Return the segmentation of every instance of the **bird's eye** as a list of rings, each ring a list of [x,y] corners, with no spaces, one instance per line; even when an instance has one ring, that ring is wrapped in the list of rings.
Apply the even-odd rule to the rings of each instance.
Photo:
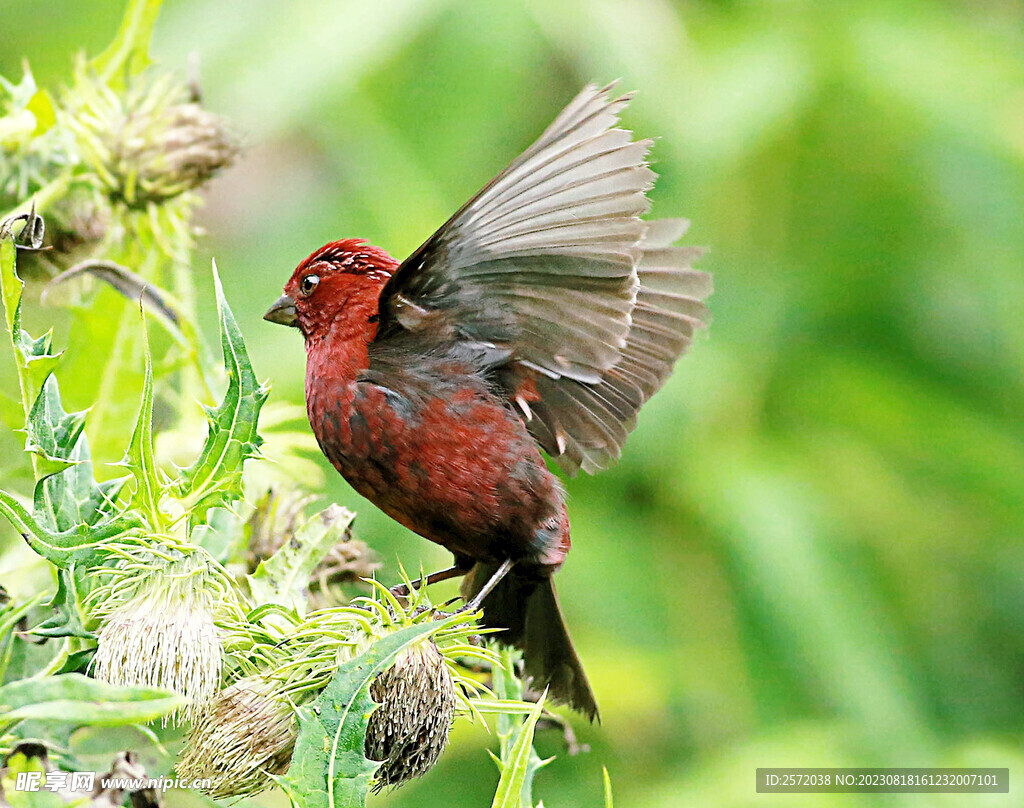
[[[300,292],[305,296],[311,295],[316,288],[320,281],[319,275],[310,274],[303,277],[300,283]]]

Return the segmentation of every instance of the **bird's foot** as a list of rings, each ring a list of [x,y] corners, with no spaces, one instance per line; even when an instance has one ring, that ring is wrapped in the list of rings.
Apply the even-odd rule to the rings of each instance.
[[[458,610],[458,613],[471,612],[478,611],[481,607],[483,601],[490,592],[495,588],[514,566],[515,561],[511,559],[505,559],[489,579],[465,606]]]
[[[413,590],[417,590],[427,586],[466,574],[467,570],[459,565],[453,565],[453,566],[436,572],[420,578],[414,581],[409,584],[403,583],[396,585],[390,588],[391,594],[400,599],[407,599]]]

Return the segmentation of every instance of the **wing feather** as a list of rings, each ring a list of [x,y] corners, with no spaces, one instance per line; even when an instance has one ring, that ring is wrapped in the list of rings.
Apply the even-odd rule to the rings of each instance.
[[[631,327],[619,361],[594,384],[566,378],[534,377],[534,382],[541,401],[530,405],[534,418],[526,425],[544,449],[571,475],[581,469],[592,474],[617,461],[626,438],[635,426],[638,411],[663,384],[677,359],[686,351],[697,329],[707,324],[711,316],[703,302],[712,292],[711,275],[692,269],[689,263],[702,253],[697,249],[665,247],[665,239],[679,238],[687,227],[683,220],[663,220],[650,223],[650,236],[642,241],[643,254],[637,270],[640,284],[631,318]],[[609,417],[617,419],[620,430],[609,429]]]
[[[528,149],[460,210],[398,268],[381,293],[381,319],[375,343],[416,338],[425,350],[454,343],[454,352],[478,355],[512,405],[519,408],[534,439],[569,473],[598,471],[616,461],[644,403],[658,390],[709,315],[703,301],[712,293],[711,276],[690,266],[702,254],[698,248],[673,246],[687,231],[685,219],[643,221],[655,175],[645,163],[651,140],[633,140],[632,133],[617,127],[618,117],[631,98],[591,84],[583,90]]]
[[[509,348],[514,359],[533,364],[545,372],[594,383],[618,360],[627,335],[638,286],[636,266],[646,226],[639,216],[647,210],[646,194],[656,176],[645,164],[650,141],[634,141],[630,132],[614,127],[630,96],[613,97],[611,87],[588,86],[567,106],[540,138],[468,203],[400,266],[383,291],[378,340],[384,340],[414,320],[401,321],[395,307],[403,302],[440,315],[415,319],[434,332],[474,342],[502,344]]]

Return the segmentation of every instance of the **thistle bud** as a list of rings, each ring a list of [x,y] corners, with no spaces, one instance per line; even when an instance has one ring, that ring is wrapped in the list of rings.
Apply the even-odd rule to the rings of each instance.
[[[99,586],[91,595],[101,616],[98,636],[98,647],[93,663],[96,678],[121,686],[143,686],[167,688],[185,697],[188,702],[180,711],[187,718],[194,719],[219,689],[222,663],[222,649],[214,614],[223,598],[223,591],[205,567],[203,559],[192,556],[163,565],[133,566],[115,582]]]
[[[148,201],[160,202],[202,185],[220,169],[230,164],[237,154],[237,146],[226,130],[223,120],[193,102],[170,105],[149,118],[130,114],[122,128],[105,133],[111,160],[109,164],[110,174],[118,180],[118,186],[111,191],[130,206],[144,206]]]
[[[380,674],[371,687],[370,694],[380,705],[371,715],[365,739],[365,754],[368,759],[382,762],[375,776],[374,791],[379,791],[388,786],[395,787],[411,779],[422,776],[433,767],[446,746],[457,703],[456,688],[447,664],[434,642],[428,639],[401,652],[392,667]]]
[[[80,153],[91,166],[111,199],[121,201],[133,208],[144,208],[150,202],[160,203],[199,186],[233,161],[239,151],[237,141],[229,134],[223,119],[190,100],[184,87],[167,77],[155,80],[138,79],[122,94],[95,80],[84,67],[79,66],[75,85],[65,99],[67,125],[75,132]]]
[[[274,785],[271,775],[286,773],[298,732],[294,711],[285,699],[277,695],[271,682],[261,676],[252,676],[238,681],[221,692],[191,727],[176,770],[182,779],[210,779],[211,786],[203,791],[214,798],[253,795]]]

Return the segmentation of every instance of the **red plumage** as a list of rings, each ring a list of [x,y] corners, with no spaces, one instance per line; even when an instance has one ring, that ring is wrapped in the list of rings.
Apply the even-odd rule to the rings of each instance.
[[[306,399],[310,423],[324,454],[356,490],[406,527],[450,550],[464,579],[464,597],[483,594],[484,624],[504,629],[499,638],[523,648],[527,675],[558,699],[596,718],[597,704],[563,622],[551,578],[571,546],[563,489],[542,458],[542,448],[568,472],[600,470],[615,461],[643,403],[658,389],[706,316],[702,301],[711,291],[709,276],[688,267],[696,250],[669,246],[686,228],[682,221],[643,222],[653,175],[644,160],[649,141],[636,142],[613,124],[628,99],[588,86],[536,142],[401,265],[382,250],[355,239],[328,244],[299,264],[267,319],[300,328],[307,348]],[[503,575],[492,591],[482,589],[495,571]]]

